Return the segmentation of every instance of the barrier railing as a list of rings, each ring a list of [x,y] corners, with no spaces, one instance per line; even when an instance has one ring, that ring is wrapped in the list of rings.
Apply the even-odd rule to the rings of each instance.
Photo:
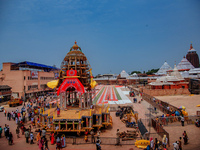
[[[156,118],[157,122],[161,124],[161,125],[168,126],[172,126],[172,124],[172,123],[179,122],[180,122],[181,118],[180,116],[171,116],[167,117],[160,117]],[[194,124],[197,118],[198,120],[199,118],[199,116],[195,115],[191,116],[184,116],[185,122],[188,124]],[[176,124],[174,124],[173,125],[177,126],[178,125]],[[181,126],[181,122],[180,124],[178,124],[179,125]]]
[[[117,139],[117,136],[116,138],[112,137],[99,137],[100,140],[102,145],[134,145],[136,139],[139,139],[137,140],[141,139],[140,137],[124,138],[119,138],[120,140]],[[77,145],[86,144],[96,144],[97,137],[95,135],[95,142],[92,142],[92,140],[91,136],[88,136],[88,141],[86,142],[84,137],[68,136],[66,136],[65,139],[66,139],[66,143],[69,144]]]
[[[165,134],[168,139],[168,146],[170,142],[169,135],[170,134],[166,131],[164,129],[156,120],[152,119],[151,118],[152,126],[155,130],[159,136],[163,137]]]
[[[166,114],[168,113],[169,114],[173,113],[169,110],[178,111],[180,112],[180,110],[176,107],[170,104],[163,101],[152,96],[145,93],[142,93],[142,99],[146,101],[152,105],[152,106],[157,108],[159,110]],[[140,92],[134,88],[129,87],[132,91],[133,89],[136,95],[140,94]]]

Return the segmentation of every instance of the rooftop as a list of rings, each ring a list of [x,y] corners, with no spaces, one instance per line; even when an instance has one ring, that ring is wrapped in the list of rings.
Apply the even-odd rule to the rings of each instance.
[[[5,89],[11,89],[11,87],[7,85],[0,85],[0,90]]]
[[[59,68],[52,66],[45,65],[43,64],[35,63],[27,61],[23,61],[25,62],[15,63],[13,63],[11,67],[14,68],[20,68],[18,67],[24,68],[35,69],[39,69],[43,70],[47,72],[54,70],[61,70]]]

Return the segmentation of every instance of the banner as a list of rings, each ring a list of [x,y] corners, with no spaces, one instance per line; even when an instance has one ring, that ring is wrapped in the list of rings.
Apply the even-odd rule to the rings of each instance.
[[[38,71],[31,71],[31,78],[38,78]]]

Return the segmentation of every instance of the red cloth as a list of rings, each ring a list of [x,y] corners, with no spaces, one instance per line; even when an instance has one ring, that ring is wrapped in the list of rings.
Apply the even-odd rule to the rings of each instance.
[[[57,115],[60,115],[60,110],[61,109],[57,108]]]
[[[52,133],[51,136],[51,143],[53,146],[54,142],[54,133]]]

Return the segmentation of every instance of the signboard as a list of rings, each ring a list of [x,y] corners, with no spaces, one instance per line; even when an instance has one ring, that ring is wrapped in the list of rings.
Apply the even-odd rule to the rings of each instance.
[[[197,116],[200,116],[200,111],[197,111]]]
[[[38,78],[38,71],[31,71],[31,78]]]
[[[59,73],[55,73],[55,79],[58,79],[59,75]]]

